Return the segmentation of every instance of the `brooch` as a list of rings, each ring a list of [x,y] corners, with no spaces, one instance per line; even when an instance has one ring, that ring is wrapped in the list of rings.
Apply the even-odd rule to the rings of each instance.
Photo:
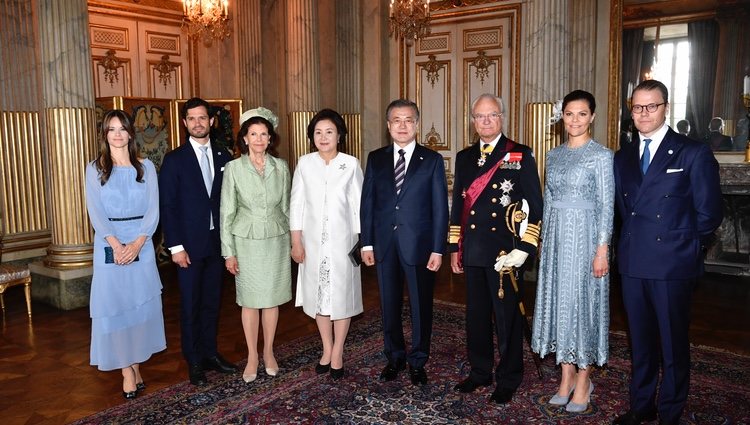
[[[342,163],[339,167],[340,170],[345,170],[346,168],[346,164],[344,164]]]

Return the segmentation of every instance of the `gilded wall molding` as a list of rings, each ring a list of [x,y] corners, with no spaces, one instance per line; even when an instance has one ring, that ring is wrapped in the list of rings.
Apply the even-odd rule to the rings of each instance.
[[[289,160],[290,169],[294,170],[299,157],[311,152],[310,142],[307,137],[307,126],[315,114],[315,112],[307,111],[297,111],[288,113],[288,125],[291,153]]]
[[[48,255],[44,261],[46,266],[56,268],[73,268],[84,267],[92,264],[92,250],[93,234],[86,210],[84,191],[85,185],[85,165],[94,158],[96,151],[96,138],[94,129],[96,124],[95,112],[93,108],[50,107],[46,109],[46,134],[48,158],[49,188],[49,195],[51,203],[50,216],[52,220],[52,243],[48,249]]]
[[[554,103],[550,102],[536,102],[527,104],[525,110],[525,129],[524,140],[526,145],[532,148],[535,158],[541,184],[544,187],[546,155],[550,150],[560,145],[563,141],[563,130],[561,121],[549,126],[549,119],[553,114],[553,109]]]
[[[621,105],[620,94],[620,90],[622,70],[621,64],[622,52],[622,34],[623,28],[622,11],[623,5],[622,0],[611,0],[610,19],[609,64],[608,97],[610,107],[608,108],[607,145],[610,149],[617,150],[619,146],[620,120],[620,108],[610,106],[612,105]]]
[[[1,179],[2,187],[0,194],[2,198],[2,236],[4,253],[31,248],[37,248],[42,243],[49,240],[49,224],[47,220],[47,202],[45,196],[45,177],[42,167],[42,139],[38,112],[16,111],[0,111],[0,167],[3,171]],[[9,242],[15,238],[15,243]],[[33,235],[28,237],[22,235]]]

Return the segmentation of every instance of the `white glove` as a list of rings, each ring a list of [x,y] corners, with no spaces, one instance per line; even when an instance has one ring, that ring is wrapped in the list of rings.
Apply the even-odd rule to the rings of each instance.
[[[528,253],[518,249],[514,249],[508,254],[500,257],[496,263],[494,269],[499,272],[504,268],[519,267],[524,264],[524,263],[528,257]]]
[[[499,273],[502,269],[508,256],[509,255],[503,255],[499,257],[498,256],[496,262],[494,266],[494,269]]]

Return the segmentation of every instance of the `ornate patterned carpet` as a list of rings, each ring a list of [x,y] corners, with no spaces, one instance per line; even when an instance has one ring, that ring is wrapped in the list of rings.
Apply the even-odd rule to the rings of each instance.
[[[320,356],[318,335],[301,338],[277,349],[276,355],[281,368],[279,376],[273,379],[261,372],[259,379],[249,385],[242,382],[239,375],[221,375],[210,372],[210,385],[199,389],[184,382],[80,420],[76,424],[122,423],[259,424],[413,424],[527,423],[548,424],[610,423],[617,414],[627,410],[627,389],[630,366],[627,340],[624,335],[612,334],[610,360],[607,366],[594,372],[595,389],[589,409],[579,416],[546,404],[548,397],[556,391],[556,382],[559,372],[550,356],[543,361],[544,380],[538,379],[528,348],[525,357],[525,375],[523,383],[510,405],[502,407],[487,403],[492,387],[483,388],[467,395],[454,392],[451,387],[469,372],[465,360],[463,306],[436,301],[431,359],[427,366],[430,383],[420,388],[411,385],[407,373],[402,373],[395,382],[383,383],[377,380],[385,361],[382,351],[382,333],[378,310],[369,312],[353,322],[345,352],[346,378],[333,382],[328,375],[315,375],[314,366]],[[693,347],[690,398],[682,422],[688,424],[750,424],[750,358],[703,347]]]

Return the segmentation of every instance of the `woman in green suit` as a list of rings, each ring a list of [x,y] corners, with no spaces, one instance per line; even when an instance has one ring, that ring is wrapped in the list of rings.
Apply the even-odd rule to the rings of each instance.
[[[273,353],[273,344],[278,318],[278,306],[291,300],[291,278],[289,216],[290,172],[286,161],[277,157],[278,137],[274,130],[278,121],[274,114],[267,109],[261,107],[243,113],[240,119],[241,127],[237,137],[237,146],[242,154],[239,158],[229,162],[224,170],[220,211],[222,252],[227,270],[236,277],[236,301],[242,308],[242,323],[248,347],[248,360],[242,378],[247,383],[256,380],[259,361],[257,346],[259,325],[262,321],[264,341],[263,360],[266,373],[270,376],[277,376],[278,366]]]

